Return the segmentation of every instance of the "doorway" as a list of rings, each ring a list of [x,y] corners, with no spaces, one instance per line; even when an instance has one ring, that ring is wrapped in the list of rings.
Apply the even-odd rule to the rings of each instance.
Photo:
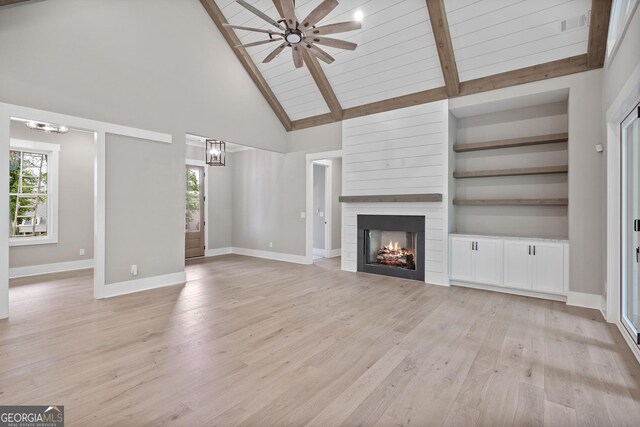
[[[204,183],[205,173],[204,166],[186,165],[185,169],[186,193],[186,203],[185,240],[185,258],[202,257],[205,255],[204,206],[205,206]]]
[[[314,161],[312,166],[313,168],[313,255],[314,259],[325,258],[329,258],[331,249],[331,187],[331,161],[327,160]]]
[[[640,271],[639,267],[640,259],[640,118],[640,103],[634,109],[621,124],[621,226],[621,269],[622,273],[621,290],[621,321],[626,330],[630,333],[636,344],[640,345]]]

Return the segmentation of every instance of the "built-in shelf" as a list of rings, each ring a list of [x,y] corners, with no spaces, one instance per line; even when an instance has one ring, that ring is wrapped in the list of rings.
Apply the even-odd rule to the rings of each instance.
[[[426,194],[417,194],[395,195],[375,195],[353,196],[339,196],[339,203],[380,203],[397,202],[401,203],[422,202],[440,202],[444,199],[441,193],[428,193]]]
[[[452,147],[455,152],[462,152],[475,151],[525,146],[546,144],[566,142],[568,141],[568,133],[559,133],[557,134],[544,135],[501,140],[472,143],[462,144],[456,144]]]
[[[555,198],[553,199],[454,199],[452,204],[462,206],[462,205],[473,206],[511,206],[515,205],[530,206],[568,206],[568,199],[564,198],[560,199]]]
[[[568,173],[568,167],[566,164],[561,166],[538,167],[495,170],[453,172],[453,176],[460,179],[469,178],[496,177],[509,176],[535,175],[554,174]]]

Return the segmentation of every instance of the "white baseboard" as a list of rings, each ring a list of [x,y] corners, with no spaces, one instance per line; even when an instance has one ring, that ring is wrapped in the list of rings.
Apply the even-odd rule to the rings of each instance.
[[[315,256],[319,256],[324,257],[325,255],[325,249],[321,248],[313,248],[313,255]]]
[[[425,282],[433,285],[449,287],[450,285],[449,277],[441,274],[435,274],[431,272],[425,272]]]
[[[604,299],[601,295],[585,293],[569,291],[567,295],[567,305],[588,308],[599,310],[601,313],[604,303]]]
[[[334,249],[330,250],[330,258],[332,258],[341,256],[342,252],[341,248],[337,248],[339,249]]]
[[[537,298],[565,302],[567,297],[560,295],[549,294],[531,291],[514,289],[473,283],[456,281],[451,281],[451,285],[483,290],[505,293],[522,296],[532,297]]]
[[[26,277],[39,275],[77,270],[93,268],[94,266],[94,259],[88,259],[82,260],[48,264],[45,264],[30,266],[9,268],[9,279],[15,278]]]
[[[172,273],[163,275],[144,278],[104,285],[102,298],[107,298],[143,291],[186,283],[186,272],[182,272]]]
[[[230,247],[223,247],[225,248],[221,248],[207,249],[205,252],[205,257],[219,256],[222,255],[231,254],[232,252],[232,248]]]
[[[236,254],[280,261],[288,262],[292,263],[308,265],[313,263],[306,256],[289,254],[277,252],[250,249],[234,247],[232,249],[232,253]]]

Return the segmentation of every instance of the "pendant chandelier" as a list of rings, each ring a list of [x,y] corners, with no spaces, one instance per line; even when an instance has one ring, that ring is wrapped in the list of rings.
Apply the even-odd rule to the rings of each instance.
[[[206,139],[206,161],[207,165],[212,166],[225,166],[226,156],[226,149],[225,142],[223,141],[211,139]]]

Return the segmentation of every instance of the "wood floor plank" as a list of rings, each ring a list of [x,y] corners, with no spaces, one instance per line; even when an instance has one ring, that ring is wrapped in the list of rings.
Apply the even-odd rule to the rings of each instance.
[[[0,405],[63,403],[68,425],[279,425],[378,425],[472,425],[636,425],[640,415],[640,368],[617,329],[603,322],[599,312],[560,303],[465,288],[433,286],[414,281],[339,271],[339,259],[318,261],[313,267],[233,255],[188,261],[188,284],[102,300],[93,300],[91,271],[83,271],[12,280],[10,291],[11,319],[0,321]]]

